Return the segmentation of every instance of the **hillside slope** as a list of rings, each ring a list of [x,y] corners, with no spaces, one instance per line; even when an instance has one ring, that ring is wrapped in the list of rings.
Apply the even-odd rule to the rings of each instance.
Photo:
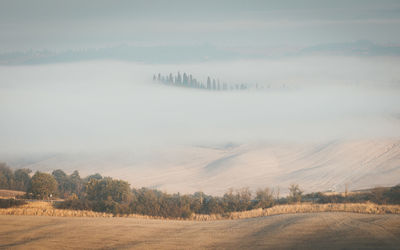
[[[171,192],[191,193],[199,190],[212,194],[223,194],[229,187],[237,188],[246,186],[255,189],[261,187],[279,187],[283,195],[291,183],[298,183],[306,192],[330,190],[344,191],[346,183],[351,190],[367,188],[378,186],[392,186],[400,183],[400,139],[377,139],[370,140],[333,141],[325,143],[293,144],[262,143],[244,144],[240,145],[228,144],[224,146],[185,146],[166,148],[148,154],[139,154],[135,152],[121,152],[110,154],[84,154],[56,155],[48,156],[27,161],[22,161],[15,158],[9,161],[13,167],[27,167],[35,170],[50,171],[60,168],[68,172],[78,169],[83,175],[99,172],[104,175],[116,177],[129,181],[133,187],[152,187]]]

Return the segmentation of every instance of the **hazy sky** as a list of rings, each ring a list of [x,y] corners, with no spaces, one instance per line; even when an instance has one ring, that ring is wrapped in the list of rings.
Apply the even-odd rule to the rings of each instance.
[[[311,0],[255,1],[214,0],[192,1],[122,1],[101,1],[17,0],[1,0],[0,5],[0,52],[19,50],[38,49],[56,50],[98,48],[123,44],[153,46],[164,45],[196,45],[209,44],[215,46],[257,48],[257,46],[308,46],[322,43],[345,42],[364,40],[380,43],[400,44],[400,0],[363,0],[349,1],[343,0],[333,1]]]

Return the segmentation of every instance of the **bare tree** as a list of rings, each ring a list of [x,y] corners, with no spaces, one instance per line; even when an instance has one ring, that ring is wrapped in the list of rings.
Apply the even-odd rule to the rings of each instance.
[[[291,184],[289,188],[289,194],[288,198],[289,202],[293,203],[298,202],[300,202],[302,197],[303,191],[300,189],[298,184]]]

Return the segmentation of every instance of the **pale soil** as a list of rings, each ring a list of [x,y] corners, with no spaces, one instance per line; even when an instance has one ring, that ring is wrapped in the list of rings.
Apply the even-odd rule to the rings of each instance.
[[[276,249],[280,248],[347,249],[363,249],[368,248],[397,249],[400,245],[400,215],[373,215],[349,213],[330,213],[317,213],[289,214],[247,219],[214,221],[205,222],[152,220],[128,218],[91,218],[73,217],[65,218],[61,217],[21,216],[0,216],[0,248],[24,249],[29,248],[39,249],[70,248],[99,248],[106,249],[110,248],[159,249],[196,249],[207,248],[230,249]]]

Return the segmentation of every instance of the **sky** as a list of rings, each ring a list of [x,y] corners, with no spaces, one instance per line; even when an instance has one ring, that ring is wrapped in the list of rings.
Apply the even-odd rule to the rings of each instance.
[[[261,52],[267,48],[294,49],[328,43],[339,43],[366,40],[379,44],[400,45],[400,2],[395,0],[375,1],[371,0],[339,1],[310,0],[292,1],[262,1],[258,0],[242,1],[229,1],[225,0],[215,1],[159,1],[127,1],[123,0],[111,1],[78,1],[40,0],[36,1],[22,0],[1,0],[0,5],[0,52],[39,50],[59,51],[96,49],[123,45],[138,46],[192,46],[207,45],[219,48],[233,48],[237,51],[252,51]],[[174,49],[175,53],[179,53],[179,49]]]

